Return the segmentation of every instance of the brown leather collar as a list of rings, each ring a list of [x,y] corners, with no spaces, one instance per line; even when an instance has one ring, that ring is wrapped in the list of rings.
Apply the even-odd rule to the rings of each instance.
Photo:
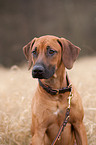
[[[40,79],[38,79],[40,86],[48,93],[52,95],[55,95],[67,92],[71,92],[72,86],[69,82],[68,76],[66,72],[67,87],[65,87],[61,89],[55,89],[55,90],[51,88],[51,87],[46,84],[43,84]]]

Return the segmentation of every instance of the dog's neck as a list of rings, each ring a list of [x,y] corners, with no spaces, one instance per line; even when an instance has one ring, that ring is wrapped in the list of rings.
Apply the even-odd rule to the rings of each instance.
[[[47,79],[43,79],[41,80],[43,84],[47,84],[49,86],[54,89],[59,89],[67,86],[66,73],[66,71],[63,63],[61,63],[61,64],[58,69],[58,71],[57,69],[55,73],[51,78]]]

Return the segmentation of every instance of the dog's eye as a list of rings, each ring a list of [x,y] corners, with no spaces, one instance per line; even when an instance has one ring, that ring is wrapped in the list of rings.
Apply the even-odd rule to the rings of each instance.
[[[48,46],[47,49],[47,54],[52,56],[56,53],[58,52],[52,49]]]
[[[50,51],[49,49],[49,54],[51,54],[51,55],[55,53],[55,51],[51,49]]]
[[[35,48],[32,52],[33,55],[36,56],[37,56],[37,47],[35,47]]]
[[[32,54],[36,54],[37,52],[36,51],[32,51]]]

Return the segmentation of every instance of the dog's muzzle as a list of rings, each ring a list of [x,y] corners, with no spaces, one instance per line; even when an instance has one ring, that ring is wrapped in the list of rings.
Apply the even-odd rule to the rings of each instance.
[[[50,66],[50,68],[48,68],[43,64],[36,64],[33,66],[32,73],[33,78],[46,79],[50,78],[51,77],[52,77],[55,72],[55,66]]]

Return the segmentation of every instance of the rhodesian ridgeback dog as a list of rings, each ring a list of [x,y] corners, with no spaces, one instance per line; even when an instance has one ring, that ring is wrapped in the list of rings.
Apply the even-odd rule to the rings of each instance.
[[[28,61],[30,70],[32,65],[32,74],[33,78],[38,78],[38,86],[35,94],[32,99],[32,145],[52,145],[56,144],[57,145],[75,145],[73,144],[82,145],[87,145],[87,140],[85,128],[83,122],[84,113],[81,98],[80,96],[74,87],[70,82],[68,76],[66,72],[66,68],[71,69],[79,53],[80,49],[80,48],[71,43],[70,41],[64,38],[55,37],[55,36],[46,35],[38,38],[35,38],[25,46],[23,48],[24,53],[26,58],[29,62]]]

